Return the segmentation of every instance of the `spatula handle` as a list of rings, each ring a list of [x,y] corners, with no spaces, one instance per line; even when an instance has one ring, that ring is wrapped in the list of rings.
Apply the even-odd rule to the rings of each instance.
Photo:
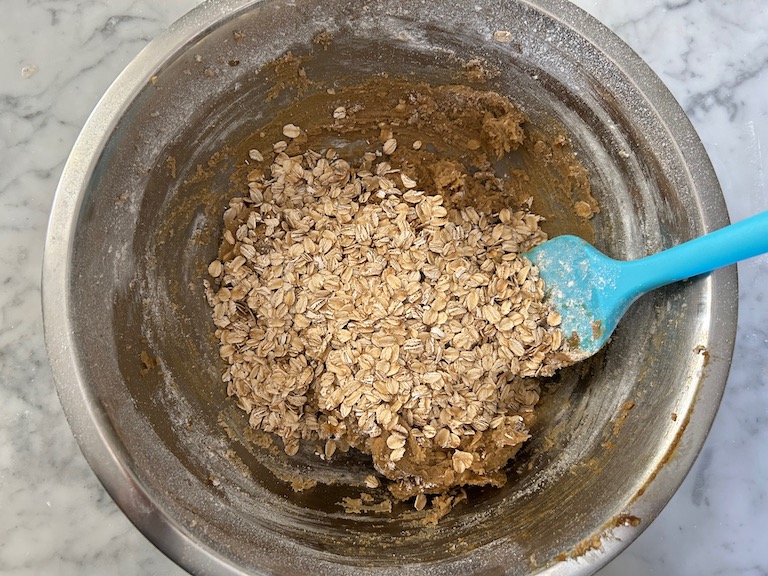
[[[654,255],[626,263],[623,267],[622,278],[629,285],[635,285],[639,294],[673,282],[689,278],[768,252],[768,211],[757,215]]]

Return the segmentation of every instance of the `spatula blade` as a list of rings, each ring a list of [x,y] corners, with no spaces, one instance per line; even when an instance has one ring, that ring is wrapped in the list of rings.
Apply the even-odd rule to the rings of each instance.
[[[562,319],[560,327],[571,348],[571,354],[574,360],[584,359],[596,353],[607,341],[629,304],[618,288],[621,271],[620,262],[607,257],[584,240],[574,236],[564,235],[545,242],[524,255],[536,266],[545,284],[545,300],[552,310],[560,314]]]

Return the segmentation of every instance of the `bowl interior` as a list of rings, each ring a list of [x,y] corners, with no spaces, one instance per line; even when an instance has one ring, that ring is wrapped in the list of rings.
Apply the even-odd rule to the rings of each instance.
[[[503,489],[476,489],[435,527],[426,528],[408,505],[397,505],[391,514],[347,514],[339,504],[344,497],[359,497],[367,460],[353,452],[323,463],[308,445],[296,458],[285,457],[279,445],[248,431],[246,415],[228,400],[202,281],[220,242],[223,209],[239,188],[229,178],[248,152],[242,143],[298,96],[290,85],[272,100],[266,98],[276,79],[265,64],[289,50],[301,58],[314,93],[353,84],[380,73],[438,84],[455,83],[464,63],[476,57],[499,73],[484,86],[509,96],[530,118],[528,128],[550,132],[565,129],[587,171],[602,212],[587,224],[549,190],[532,187],[533,209],[548,217],[548,233],[580,232],[613,257],[636,258],[694,237],[705,230],[701,196],[684,157],[662,115],[616,62],[554,13],[525,2],[482,3],[480,11],[465,3],[321,2],[261,2],[227,15],[197,34],[148,78],[109,135],[87,184],[74,235],[70,284],[76,363],[112,431],[119,459],[166,519],[208,552],[243,571],[292,574],[357,573],[362,567],[400,573],[423,570],[433,573],[527,573],[535,568],[555,570],[563,558],[632,513],[647,523],[664,502],[644,504],[641,497],[674,446],[692,410],[706,359],[694,349],[708,344],[713,302],[712,277],[665,288],[639,300],[624,319],[607,349],[590,361],[563,372],[546,384],[533,437],[509,469],[509,481]],[[296,492],[292,486],[309,476],[322,481],[312,488]],[[322,30],[332,37],[326,47],[311,41]],[[511,42],[493,41],[495,30],[510,31]],[[548,170],[524,158],[528,170]],[[176,557],[191,570],[196,563]],[[570,18],[584,16],[568,7]],[[601,562],[588,555],[592,568]]]

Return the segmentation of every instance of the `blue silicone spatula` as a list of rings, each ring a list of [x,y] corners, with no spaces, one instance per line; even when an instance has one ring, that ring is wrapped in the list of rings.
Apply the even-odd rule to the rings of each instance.
[[[607,342],[621,318],[636,299],[643,294],[662,286],[697,276],[751,257],[768,252],[768,211],[651,256],[632,261],[618,261],[608,257],[580,238],[568,235],[559,236],[542,244],[524,255],[538,267],[539,273],[545,284],[545,298],[550,307],[562,317],[560,327],[571,346],[572,360],[581,360],[593,355]]]

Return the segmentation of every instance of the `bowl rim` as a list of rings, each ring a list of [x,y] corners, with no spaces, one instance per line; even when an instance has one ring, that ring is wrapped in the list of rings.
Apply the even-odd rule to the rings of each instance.
[[[75,335],[69,314],[71,263],[76,229],[86,189],[99,158],[117,123],[137,94],[160,68],[200,35],[266,0],[207,0],[177,20],[168,29],[151,41],[117,77],[90,115],[72,149],[55,192],[45,243],[42,274],[42,300],[45,340],[56,387],[64,412],[82,453],[108,493],[135,526],[167,556],[190,573],[246,574],[222,555],[195,540],[185,528],[168,516],[143,486],[131,468],[121,443],[107,416],[87,386],[75,356]],[[697,183],[701,203],[709,210],[699,215],[706,233],[729,224],[727,209],[712,164],[690,120],[665,85],[637,53],[602,23],[568,0],[514,0],[563,23],[590,42],[613,62],[654,110],[686,161],[689,180]],[[682,483],[704,443],[721,400],[730,367],[735,341],[737,318],[737,271],[734,265],[708,276],[713,301],[710,340],[717,340],[719,351],[703,372],[689,422],[635,504],[644,511],[644,518],[655,518]],[[589,574],[618,555],[650,522],[644,522],[627,537],[604,540],[601,551],[579,562],[560,562],[542,570],[547,576]]]

